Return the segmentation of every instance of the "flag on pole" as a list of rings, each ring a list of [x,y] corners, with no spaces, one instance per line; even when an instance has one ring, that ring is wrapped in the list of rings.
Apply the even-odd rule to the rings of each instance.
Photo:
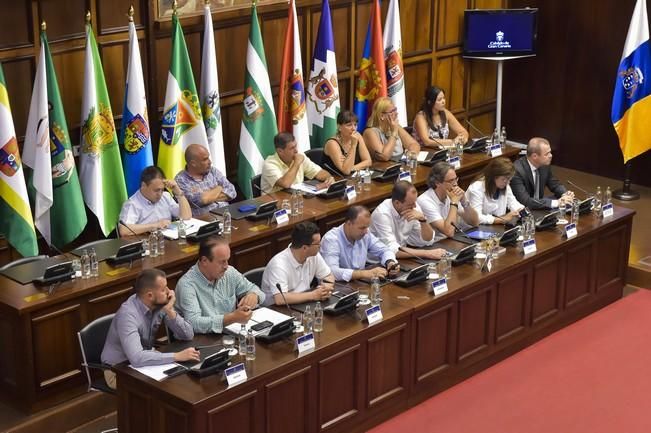
[[[81,116],[80,171],[81,183],[86,204],[98,219],[102,231],[106,237],[116,226],[122,204],[127,198],[125,183],[117,137],[102,65],[90,20],[90,15],[87,13],[85,67]]]
[[[611,118],[614,127],[619,138],[620,146],[625,162],[651,149],[651,134],[649,130],[649,119],[651,119],[651,47],[649,41],[649,31],[646,4],[646,0],[638,0],[633,13],[617,75],[612,105]]]
[[[87,217],[67,126],[65,115],[45,29],[45,22],[41,27],[40,41],[41,47],[31,102],[23,151],[24,162],[27,169],[30,196],[33,202],[36,227],[49,245],[62,248],[77,238],[87,225]]]
[[[273,99],[268,74],[263,42],[258,21],[255,2],[252,7],[251,24],[247,50],[244,86],[243,112],[239,144],[240,148],[238,163],[238,183],[245,196],[250,199],[252,195],[251,179],[256,175],[261,173],[264,159],[275,152],[273,138],[277,134],[276,117],[274,112]]]
[[[328,139],[336,134],[337,129],[336,118],[340,110],[340,105],[332,26],[330,11],[328,0],[323,0],[320,20],[306,92],[308,127],[312,149],[322,147]]]
[[[278,130],[292,132],[296,140],[300,152],[304,152],[310,149],[310,140],[307,123],[305,97],[302,65],[301,50],[295,4],[295,0],[290,0],[288,16],[288,23],[286,33],[280,79],[278,118]]]
[[[400,125],[404,127],[408,126],[404,78],[403,62],[399,4],[398,0],[390,0],[384,28],[384,57],[386,69],[387,91],[387,95],[390,97],[398,111],[398,121]]]
[[[201,108],[182,28],[175,11],[172,20],[172,50],[165,98],[158,158],[158,165],[168,178],[172,178],[185,167],[184,151],[189,144],[199,144],[208,147],[208,141],[201,112]]]
[[[367,120],[371,113],[375,100],[380,97],[387,96],[387,86],[381,23],[380,19],[381,15],[379,0],[374,0],[365,41],[356,88],[353,109],[358,118],[358,131],[363,131],[366,126]]]
[[[129,11],[129,55],[124,102],[122,125],[119,138],[125,179],[128,197],[133,194],[140,188],[140,176],[143,169],[153,164],[153,157],[148,120],[145,90],[138,39],[133,19],[133,6]]]
[[[30,205],[18,147],[3,69],[0,64],[0,221],[0,231],[14,248],[23,256],[33,256],[38,254],[38,249]]]
[[[212,159],[212,163],[218,168],[220,172],[226,175],[226,169],[224,148],[221,117],[217,67],[212,19],[210,5],[209,3],[204,6],[204,33],[200,90],[200,98],[202,110],[202,114],[206,132],[208,145]]]

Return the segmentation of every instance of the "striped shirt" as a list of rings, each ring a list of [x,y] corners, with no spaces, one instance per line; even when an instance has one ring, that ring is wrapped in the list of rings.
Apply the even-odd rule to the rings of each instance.
[[[200,216],[220,207],[226,206],[229,202],[215,202],[203,205],[201,198],[202,194],[218,186],[223,187],[223,192],[230,200],[234,199],[237,195],[234,185],[215,167],[211,167],[208,173],[205,174],[201,180],[196,180],[185,170],[180,171],[176,176],[175,180],[179,187],[184,193],[191,206],[193,216]]]

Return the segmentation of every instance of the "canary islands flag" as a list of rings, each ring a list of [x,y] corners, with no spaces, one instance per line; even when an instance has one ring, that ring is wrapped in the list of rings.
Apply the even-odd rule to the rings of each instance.
[[[648,126],[651,113],[651,52],[646,4],[646,0],[638,0],[633,13],[617,75],[612,106],[611,119],[618,136],[625,163],[631,159],[651,149],[651,133]]]

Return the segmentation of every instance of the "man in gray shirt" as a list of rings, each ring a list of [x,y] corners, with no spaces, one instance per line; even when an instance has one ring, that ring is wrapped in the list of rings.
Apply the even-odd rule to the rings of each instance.
[[[251,317],[253,308],[263,303],[265,299],[265,294],[233,267],[229,266],[230,248],[226,239],[216,236],[210,236],[200,242],[198,261],[179,280],[176,287],[179,311],[191,324],[196,333],[222,333],[225,326],[234,323],[246,323]]]
[[[175,293],[167,287],[166,273],[155,268],[144,270],[139,274],[134,285],[136,293],[130,296],[122,305],[116,314],[110,326],[101,356],[102,363],[113,366],[128,360],[131,365],[138,367],[193,360],[199,361],[199,352],[192,347],[176,353],[162,353],[153,349],[154,340],[158,329],[163,321],[179,340],[192,340],[194,335],[191,325],[182,318],[174,309]],[[105,370],[105,378],[109,387],[116,389],[115,373],[109,370]]]
[[[181,189],[174,180],[165,179],[162,171],[155,165],[144,168],[141,174],[141,185],[139,190],[123,203],[120,215],[119,231],[121,236],[126,236],[144,233],[167,227],[171,222],[172,218],[190,219],[192,215],[190,205]],[[178,203],[172,199],[171,195],[165,189],[171,190],[177,199]]]

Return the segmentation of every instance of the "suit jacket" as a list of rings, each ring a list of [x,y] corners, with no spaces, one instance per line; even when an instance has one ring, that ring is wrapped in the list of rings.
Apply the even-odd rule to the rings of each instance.
[[[523,156],[514,163],[515,169],[515,174],[511,180],[510,185],[514,195],[519,202],[530,209],[552,209],[552,198],[544,196],[546,186],[554,195],[558,199],[566,192],[566,188],[562,185],[560,181],[553,176],[550,166],[542,166],[538,168],[540,180],[539,181],[539,195],[540,199],[533,199],[534,195],[535,185],[531,169],[526,157],[527,156]]]

